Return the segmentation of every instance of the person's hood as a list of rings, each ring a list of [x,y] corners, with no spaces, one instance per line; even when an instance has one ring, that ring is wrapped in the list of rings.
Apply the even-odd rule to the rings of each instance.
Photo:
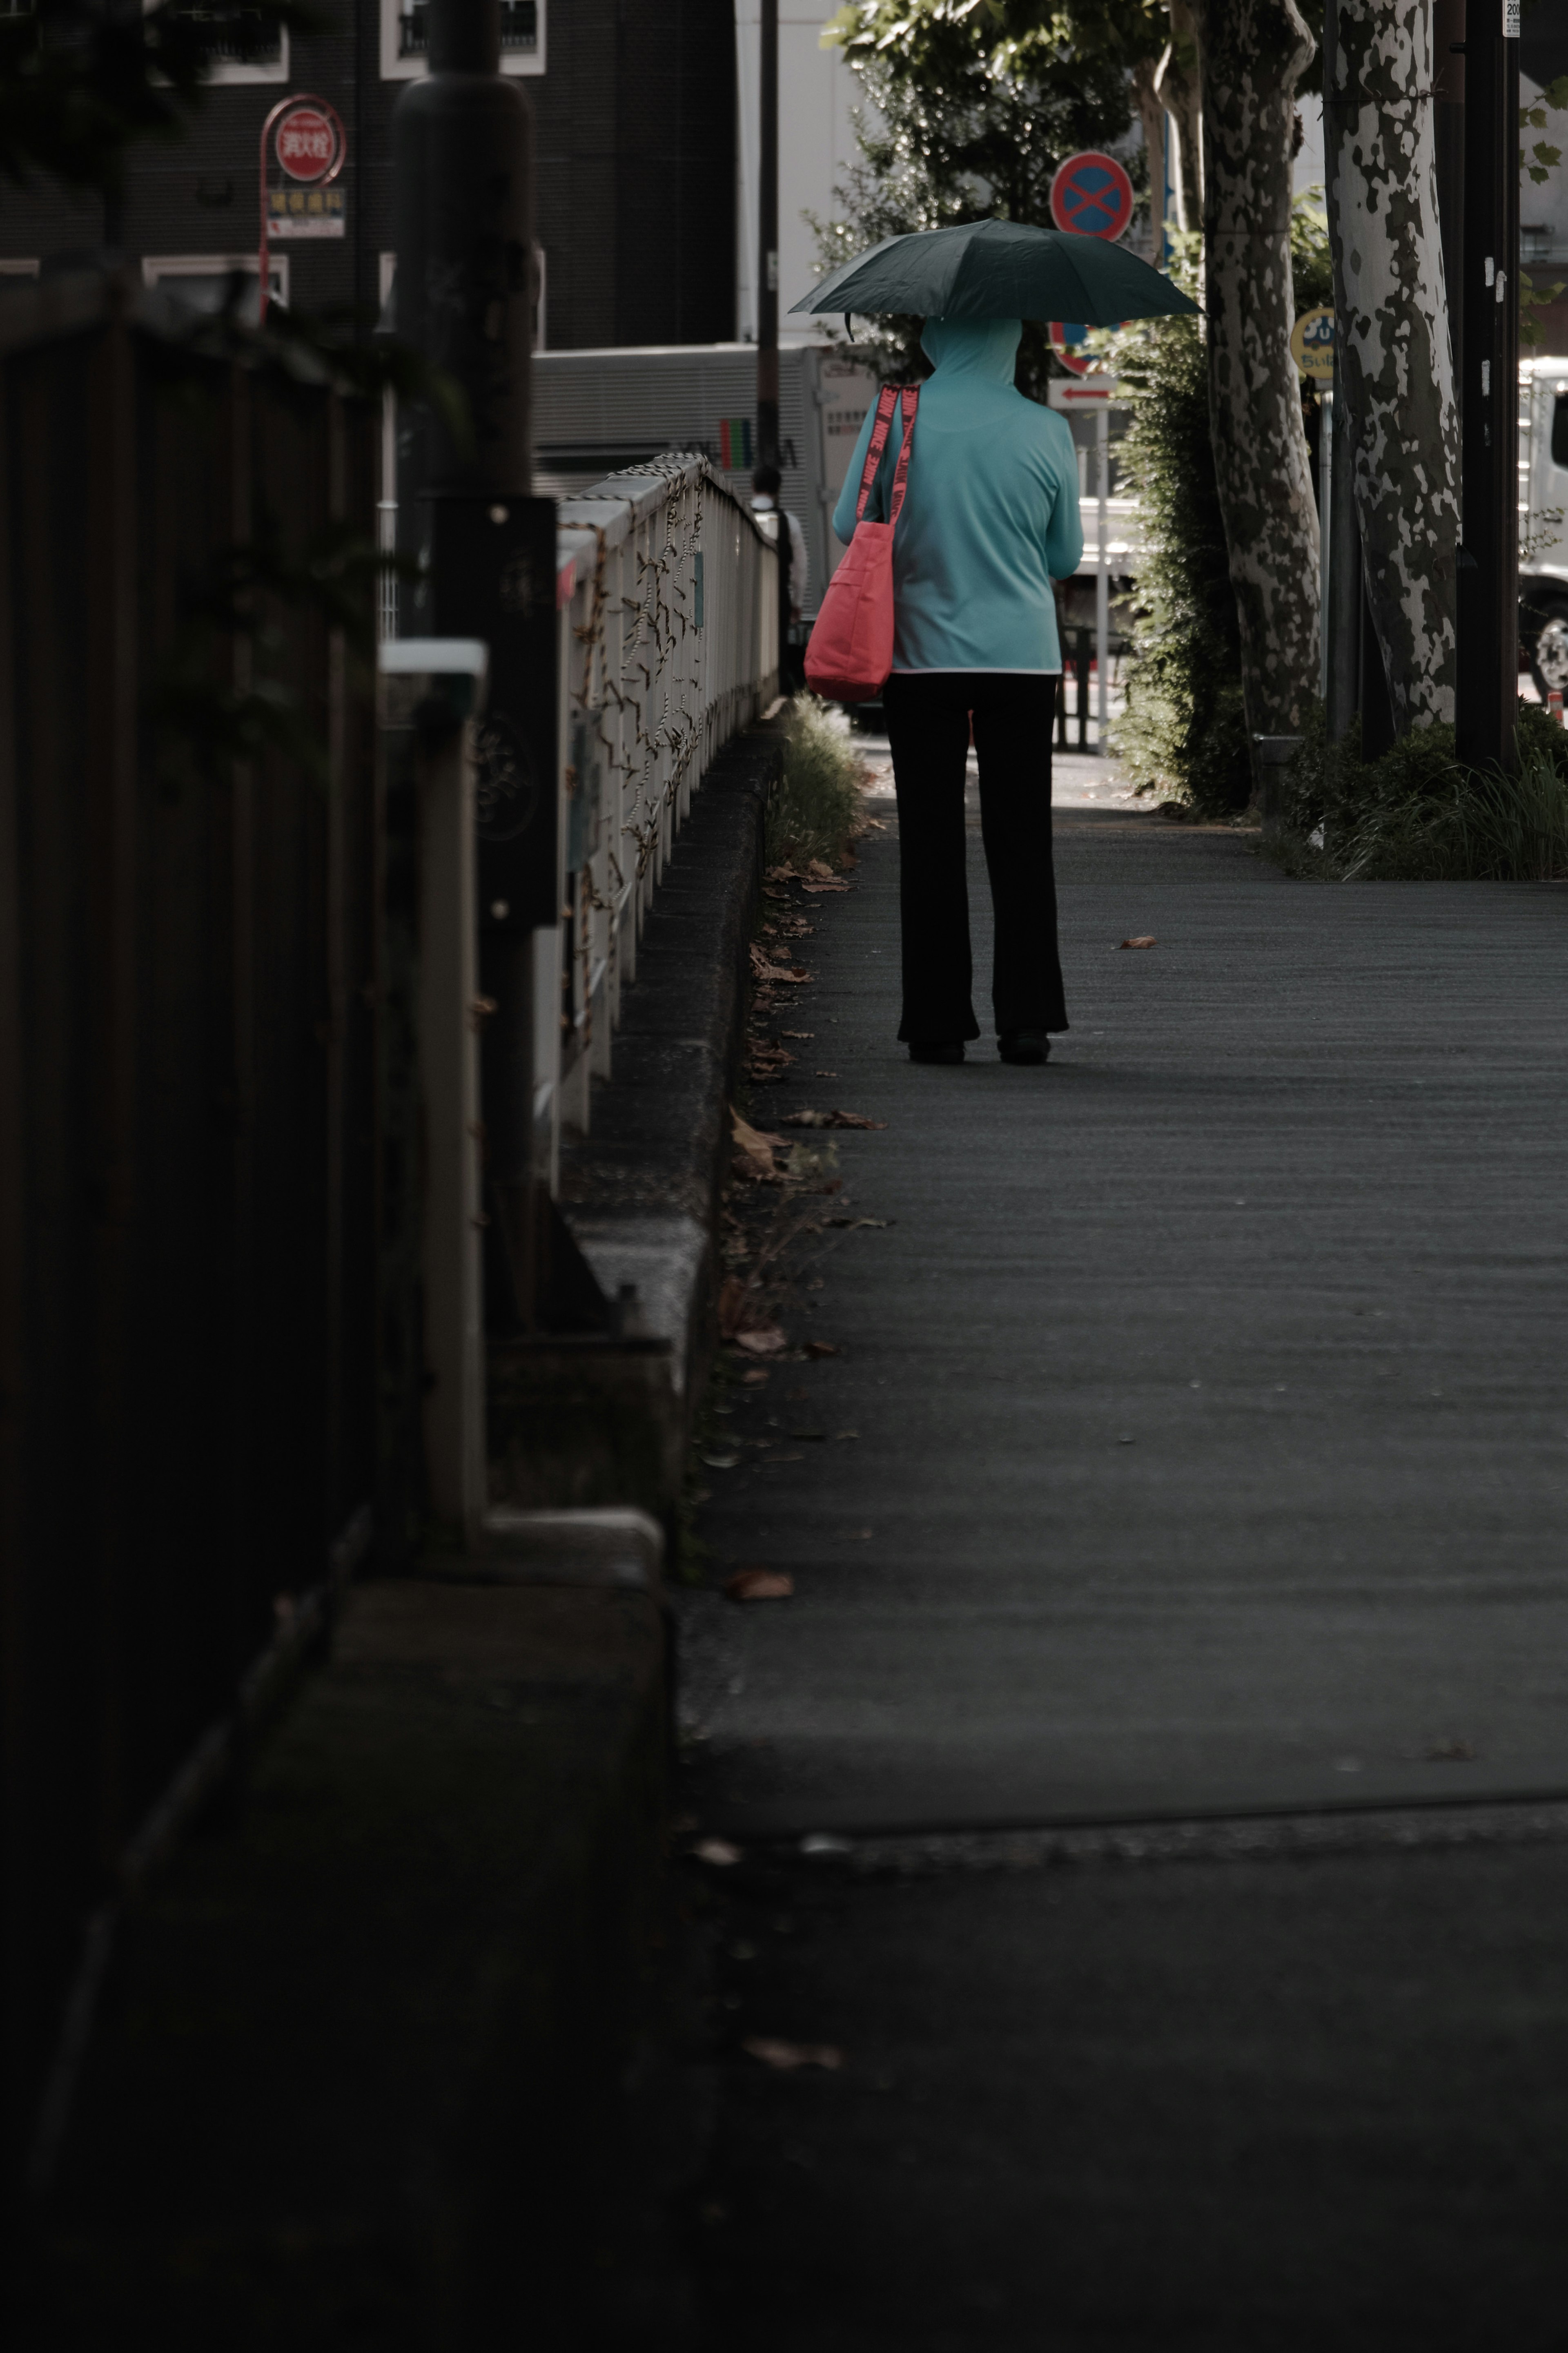
[[[921,337],[921,346],[944,385],[961,378],[1013,388],[1016,354],[1022,333],[1022,322],[1017,319],[950,319],[938,317],[925,321]]]

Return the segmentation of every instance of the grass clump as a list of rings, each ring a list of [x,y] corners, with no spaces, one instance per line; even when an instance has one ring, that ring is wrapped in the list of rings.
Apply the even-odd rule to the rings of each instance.
[[[803,868],[815,860],[836,867],[852,862],[851,839],[859,828],[862,762],[827,705],[807,692],[794,696],[783,720],[784,749],[783,776],[771,798],[766,818],[766,853],[768,865],[792,864]]]
[[[1517,772],[1469,770],[1458,763],[1453,727],[1436,723],[1412,730],[1375,761],[1363,758],[1358,725],[1336,746],[1326,742],[1321,705],[1312,707],[1300,752],[1284,776],[1279,830],[1266,845],[1268,853],[1292,875],[1335,881],[1448,880],[1548,881],[1568,878],[1568,737],[1535,706],[1520,705]]]

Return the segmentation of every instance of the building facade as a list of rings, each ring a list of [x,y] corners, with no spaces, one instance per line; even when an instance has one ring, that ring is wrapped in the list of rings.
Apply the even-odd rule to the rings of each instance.
[[[521,79],[532,100],[536,133],[536,234],[542,265],[542,342],[555,346],[721,341],[735,333],[735,45],[731,0],[502,0],[502,69]],[[120,205],[68,196],[46,181],[0,192],[0,274],[32,274],[116,248],[195,306],[216,305],[234,269],[256,274],[260,237],[260,140],[268,113],[284,97],[309,93],[332,105],[345,127],[342,236],[280,239],[272,250],[272,293],[310,311],[378,309],[391,272],[391,120],[405,84],[426,71],[426,0],[326,0],[322,32],[258,39],[240,11],[189,135],[177,144],[133,149]]]

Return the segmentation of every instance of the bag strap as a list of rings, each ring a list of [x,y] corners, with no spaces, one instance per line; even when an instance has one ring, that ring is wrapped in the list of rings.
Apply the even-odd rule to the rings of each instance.
[[[867,451],[858,494],[856,513],[857,524],[863,519],[872,485],[889,431],[898,393],[895,387],[884,385],[879,392],[875,421]]]
[[[905,405],[903,438],[896,468],[890,501],[889,522],[896,524],[904,501],[919,395],[919,386],[910,386],[903,389],[900,396]]]

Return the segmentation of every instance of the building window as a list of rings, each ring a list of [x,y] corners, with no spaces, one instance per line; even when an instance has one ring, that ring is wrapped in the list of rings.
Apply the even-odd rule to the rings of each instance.
[[[289,76],[289,34],[240,2],[237,5],[193,5],[179,12],[205,28],[211,43],[212,67],[206,78],[209,86],[237,86],[283,82]]]
[[[220,311],[229,298],[236,272],[247,281],[239,308],[241,317],[254,323],[258,314],[258,258],[255,250],[246,254],[216,254],[144,257],[142,266],[144,283],[164,292],[181,310],[192,315],[211,315]],[[268,301],[287,306],[289,287],[289,257],[268,255]]]
[[[428,0],[382,0],[382,78],[416,79],[426,71],[428,39]],[[531,75],[544,72],[546,0],[500,0],[501,69],[508,74]]]

